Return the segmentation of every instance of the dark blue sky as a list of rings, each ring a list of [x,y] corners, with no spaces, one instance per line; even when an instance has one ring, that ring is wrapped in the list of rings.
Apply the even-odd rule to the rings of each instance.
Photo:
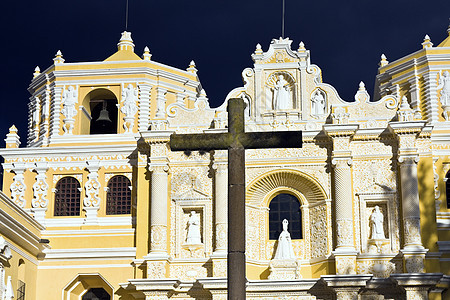
[[[352,100],[359,82],[363,79],[371,95],[380,55],[385,52],[389,62],[420,49],[424,35],[428,33],[436,46],[446,37],[450,14],[450,1],[446,0],[336,1],[314,1],[286,0],[286,26],[285,35],[293,40],[293,48],[302,40],[311,52],[311,61],[322,68],[323,80],[335,86],[343,99]],[[281,34],[281,0],[206,0],[176,1],[130,0],[128,30],[132,32],[137,54],[141,55],[145,46],[149,46],[153,60],[176,67],[186,69],[191,59],[195,60],[201,81],[208,95],[212,107],[219,106],[230,90],[242,85],[241,73],[244,68],[252,66],[251,54],[259,42],[266,51],[272,38],[278,38]],[[43,70],[50,65],[57,50],[61,50],[67,62],[101,61],[116,51],[116,45],[125,26],[125,0],[21,1],[2,2],[2,67],[0,125],[0,139],[4,138],[12,123],[18,127],[23,146],[25,145],[28,93],[27,89],[34,69],[37,64]]]

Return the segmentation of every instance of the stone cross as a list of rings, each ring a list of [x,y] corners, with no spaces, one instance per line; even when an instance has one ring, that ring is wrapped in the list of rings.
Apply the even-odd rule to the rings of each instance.
[[[258,132],[245,132],[244,115],[245,104],[242,98],[234,98],[228,100],[228,133],[198,134],[172,134],[170,138],[170,147],[172,151],[207,151],[228,149],[228,244],[227,267],[227,279],[228,299],[239,300],[245,299],[246,295],[245,254],[245,149],[272,148],[299,148],[302,144],[302,131]]]

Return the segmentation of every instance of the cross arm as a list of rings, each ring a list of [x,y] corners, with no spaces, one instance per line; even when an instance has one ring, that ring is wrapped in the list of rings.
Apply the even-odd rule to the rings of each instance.
[[[241,143],[245,149],[272,148],[300,148],[302,145],[302,131],[281,131],[279,132],[248,132],[243,134],[239,139]]]

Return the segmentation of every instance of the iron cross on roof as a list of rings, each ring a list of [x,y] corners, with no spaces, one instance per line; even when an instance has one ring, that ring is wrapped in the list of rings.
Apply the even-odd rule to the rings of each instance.
[[[300,148],[302,144],[302,131],[256,132],[245,132],[244,110],[246,105],[241,98],[234,98],[228,100],[228,133],[198,134],[172,134],[170,138],[170,147],[172,151],[204,151],[228,149],[228,238],[227,275],[228,299],[245,299],[246,291],[245,258],[245,149],[274,148]]]

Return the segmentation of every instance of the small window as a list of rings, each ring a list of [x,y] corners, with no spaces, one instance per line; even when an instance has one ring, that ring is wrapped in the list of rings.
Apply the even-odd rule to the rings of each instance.
[[[102,288],[92,288],[88,290],[88,291],[84,296],[83,294],[82,300],[110,300],[111,298],[111,296]]]
[[[111,178],[108,183],[107,190],[106,213],[107,215],[126,214],[131,214],[131,192],[130,188],[131,184],[130,180],[126,176],[118,175]]]
[[[24,282],[20,280],[18,280],[17,298],[17,300],[25,300],[25,282]]]
[[[269,239],[273,240],[277,240],[282,230],[282,222],[285,218],[289,221],[288,230],[290,234],[292,239],[302,239],[302,223],[301,216],[300,203],[298,199],[294,196],[287,193],[283,193],[279,194],[272,199],[269,206]]]
[[[77,179],[73,177],[64,177],[60,179],[56,185],[55,192],[55,201],[54,216],[80,216],[80,185]]]
[[[446,191],[446,195],[447,209],[450,209],[450,171],[449,171],[446,176],[445,181]]]

